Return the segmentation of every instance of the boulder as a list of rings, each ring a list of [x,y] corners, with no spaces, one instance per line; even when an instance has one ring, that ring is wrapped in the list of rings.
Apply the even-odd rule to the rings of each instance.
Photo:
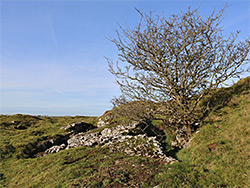
[[[37,151],[42,152],[40,151],[44,151],[50,148],[55,145],[59,145],[66,142],[67,140],[67,136],[57,136],[57,137],[47,140],[44,141],[38,144],[37,145],[36,147]]]
[[[38,157],[43,156],[47,154],[48,154],[48,152],[44,152],[51,148],[55,146],[57,146],[62,145],[60,149],[60,150],[63,149],[67,146],[66,145],[68,139],[69,138],[68,135],[60,135],[58,136],[53,137],[55,138],[50,138],[38,143],[39,142],[34,142],[27,145],[23,151],[23,155],[25,158],[32,157]],[[54,150],[58,152],[59,150],[58,150],[54,148]],[[66,146],[63,147],[62,143],[63,144]]]
[[[59,128],[62,129],[63,129],[67,131],[73,131],[73,133],[85,132],[89,130],[94,128],[94,126],[90,124],[83,122],[75,122],[77,123],[70,124]]]

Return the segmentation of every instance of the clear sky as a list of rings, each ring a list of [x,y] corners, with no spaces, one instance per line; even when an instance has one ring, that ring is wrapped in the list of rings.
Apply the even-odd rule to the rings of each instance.
[[[225,34],[241,30],[240,39],[246,38],[250,32],[250,3],[248,0],[244,1],[216,1],[203,0],[203,2],[194,0],[182,1],[178,0],[174,1],[141,1],[105,1],[63,0],[65,1],[56,0],[52,1],[48,0],[40,1],[33,0],[25,1],[1,0],[1,30],[0,37],[1,47],[0,51],[1,69],[1,114],[17,114],[15,113],[42,115],[100,115],[107,110],[111,108],[110,99],[120,94],[118,86],[114,83],[115,79],[108,71],[107,61],[106,63],[104,56],[115,59],[117,58],[117,50],[114,44],[107,40],[104,36],[114,36],[119,24],[123,26],[134,26],[139,20],[139,14],[135,11],[135,7],[145,12],[153,11],[156,15],[164,12],[165,16],[181,13],[179,11],[186,11],[188,7],[197,8],[201,5],[200,10],[201,15],[208,16],[213,9],[220,10],[226,2],[231,6],[226,10],[226,16],[222,24]]]

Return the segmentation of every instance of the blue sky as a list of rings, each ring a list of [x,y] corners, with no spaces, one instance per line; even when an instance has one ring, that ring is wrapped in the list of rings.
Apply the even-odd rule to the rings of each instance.
[[[107,61],[106,63],[104,56],[115,59],[117,58],[117,50],[114,44],[107,40],[105,37],[110,36],[114,36],[119,24],[123,26],[134,26],[139,20],[139,16],[134,8],[137,8],[145,12],[153,11],[156,15],[164,12],[165,16],[181,13],[179,11],[186,11],[188,7],[197,8],[201,3],[200,14],[207,17],[213,9],[219,10],[228,2],[230,6],[226,11],[226,16],[222,24],[224,31],[226,35],[237,30],[241,30],[240,39],[246,38],[250,32],[250,5],[249,1],[203,1],[180,1],[141,1],[83,1],[79,0],[75,1],[65,0],[43,1],[1,0],[1,34],[1,47],[0,51],[1,69],[1,114],[14,114],[19,113],[41,115],[100,115],[107,110],[111,108],[110,99],[120,94],[118,86],[114,82],[114,78],[108,71]]]

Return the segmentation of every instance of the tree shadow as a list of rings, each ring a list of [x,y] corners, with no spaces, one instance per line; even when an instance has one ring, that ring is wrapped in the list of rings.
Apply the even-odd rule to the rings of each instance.
[[[176,159],[177,159],[177,154],[182,148],[175,147],[175,148],[165,153],[165,155],[170,156]]]

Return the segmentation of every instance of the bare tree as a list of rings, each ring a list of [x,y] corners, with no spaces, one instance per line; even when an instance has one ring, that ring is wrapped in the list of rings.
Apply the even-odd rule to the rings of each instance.
[[[213,11],[210,16],[205,18],[200,15],[197,9],[191,9],[190,7],[186,13],[181,12],[179,15],[173,15],[168,18],[161,16],[152,16],[152,14],[145,14],[137,10],[141,17],[140,21],[135,28],[125,27],[120,26],[120,31],[117,31],[117,36],[113,38],[108,38],[117,46],[119,53],[119,59],[114,63],[113,59],[106,58],[109,64],[110,72],[115,76],[123,95],[131,100],[144,101],[150,101],[159,105],[158,112],[165,117],[165,122],[170,126],[180,129],[185,129],[190,136],[193,125],[203,117],[206,108],[198,105],[203,97],[213,89],[218,87],[227,80],[242,73],[244,70],[242,65],[249,63],[247,57],[250,47],[250,37],[241,43],[237,39],[239,32],[226,37],[222,34],[222,30],[220,26],[226,6],[218,12]]]

